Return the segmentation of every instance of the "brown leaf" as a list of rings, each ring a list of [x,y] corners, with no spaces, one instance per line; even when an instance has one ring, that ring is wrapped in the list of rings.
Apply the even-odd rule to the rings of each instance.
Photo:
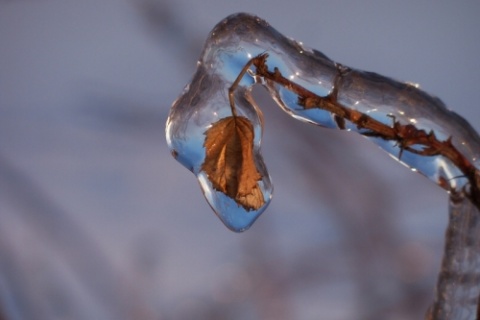
[[[252,124],[247,118],[238,116],[231,116],[219,120],[215,123],[205,132],[206,138],[204,144],[206,151],[205,161],[202,165],[202,170],[205,171],[214,189],[223,193],[233,199],[247,210],[257,210],[265,203],[261,189],[257,182],[263,177],[258,170],[254,159],[253,148],[254,130]]]

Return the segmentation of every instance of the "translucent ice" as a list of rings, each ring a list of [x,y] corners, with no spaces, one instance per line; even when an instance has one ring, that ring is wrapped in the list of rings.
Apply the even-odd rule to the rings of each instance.
[[[259,172],[261,177],[257,182],[262,198],[259,205],[250,207],[241,205],[238,201],[219,189],[214,187],[208,173],[204,169],[206,154],[205,144],[207,131],[217,122],[233,115],[229,106],[228,95],[228,90],[244,65],[246,60],[243,55],[239,56],[237,51],[222,50],[221,46],[215,46],[215,38],[213,34],[205,47],[196,72],[191,82],[185,89],[183,93],[174,103],[167,122],[166,130],[167,142],[175,158],[196,175],[206,199],[221,221],[230,229],[238,232],[248,229],[269,204],[272,194],[272,185],[260,152],[260,147],[263,125],[263,120],[261,112],[250,97],[250,88],[254,82],[252,77],[246,77],[242,80],[238,89],[235,93],[235,103],[237,116],[249,120],[253,129],[253,150],[255,169]]]
[[[480,154],[480,137],[465,120],[453,112],[448,110],[440,100],[422,91],[412,84],[402,83],[374,73],[356,70],[342,65],[331,60],[323,54],[281,34],[260,18],[246,14],[235,14],[220,22],[209,35],[199,61],[197,70],[191,82],[173,105],[167,123],[167,140],[173,156],[197,176],[207,200],[216,213],[231,230],[240,231],[247,229],[267,206],[271,198],[272,186],[260,153],[262,115],[249,94],[254,83],[263,84],[281,108],[294,118],[325,127],[343,129],[360,133],[384,149],[395,159],[426,176],[449,192],[456,193],[467,192],[470,199],[479,207],[480,200],[478,167]],[[242,206],[232,192],[228,192],[212,183],[211,174],[202,170],[206,155],[205,142],[208,130],[222,119],[234,116],[234,112],[250,121],[254,129],[253,150],[256,169],[260,174],[258,185],[263,195],[262,205],[256,208]],[[229,88],[234,95],[233,107],[229,102]]]

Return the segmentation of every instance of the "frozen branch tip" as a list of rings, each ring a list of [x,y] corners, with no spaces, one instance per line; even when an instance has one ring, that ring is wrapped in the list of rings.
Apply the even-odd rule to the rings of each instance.
[[[270,203],[273,189],[270,178],[260,152],[263,117],[251,95],[251,87],[257,83],[263,85],[281,108],[296,119],[324,127],[353,131],[367,138],[395,157],[400,162],[424,175],[449,192],[466,195],[476,207],[480,207],[480,175],[477,168],[480,154],[480,138],[468,122],[450,110],[438,99],[412,85],[373,73],[353,69],[333,61],[323,54],[281,34],[260,18],[242,13],[233,15],[220,22],[209,35],[192,81],[172,106],[166,128],[167,142],[176,159],[196,175],[206,199],[217,215],[228,228],[237,232],[247,230]]]

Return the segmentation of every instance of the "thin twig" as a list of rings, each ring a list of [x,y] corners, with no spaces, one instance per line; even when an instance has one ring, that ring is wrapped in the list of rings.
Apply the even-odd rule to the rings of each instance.
[[[480,174],[475,167],[452,143],[451,137],[443,141],[438,140],[433,131],[427,132],[417,128],[411,124],[402,124],[392,116],[393,124],[389,126],[357,110],[350,109],[338,102],[337,97],[339,84],[345,73],[345,68],[337,64],[337,73],[331,93],[324,97],[319,96],[283,76],[276,66],[271,72],[266,63],[268,56],[266,52],[249,60],[246,64],[229,90],[229,97],[233,115],[236,115],[233,95],[241,79],[252,65],[256,67],[255,74],[267,80],[280,85],[298,95],[298,105],[305,109],[318,108],[329,112],[334,115],[338,125],[341,129],[345,128],[344,124],[346,120],[356,125],[358,129],[367,130],[359,133],[365,136],[380,138],[387,141],[395,141],[400,149],[399,160],[404,150],[422,156],[436,156],[440,155],[448,159],[460,170],[470,183],[470,190],[464,191],[473,203],[480,209]],[[439,184],[445,187],[445,181],[441,180]],[[423,146],[421,150],[412,146]]]

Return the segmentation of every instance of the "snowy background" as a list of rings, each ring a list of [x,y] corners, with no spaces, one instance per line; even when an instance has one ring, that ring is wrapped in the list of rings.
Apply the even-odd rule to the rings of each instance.
[[[425,90],[436,95],[480,131],[480,38],[480,2],[354,1],[267,1],[57,0],[0,0],[0,319],[376,319],[421,319],[431,300],[442,251],[447,215],[447,195],[430,181],[399,165],[367,140],[353,134],[310,126],[294,121],[273,104],[262,90],[258,93],[266,120],[263,153],[275,186],[274,198],[269,208],[250,230],[238,235],[226,229],[209,208],[193,175],[172,159],[165,142],[164,128],[170,105],[191,78],[204,41],[212,27],[229,14],[242,11],[257,14],[282,32],[346,65],[387,75],[401,80],[417,82]]]

